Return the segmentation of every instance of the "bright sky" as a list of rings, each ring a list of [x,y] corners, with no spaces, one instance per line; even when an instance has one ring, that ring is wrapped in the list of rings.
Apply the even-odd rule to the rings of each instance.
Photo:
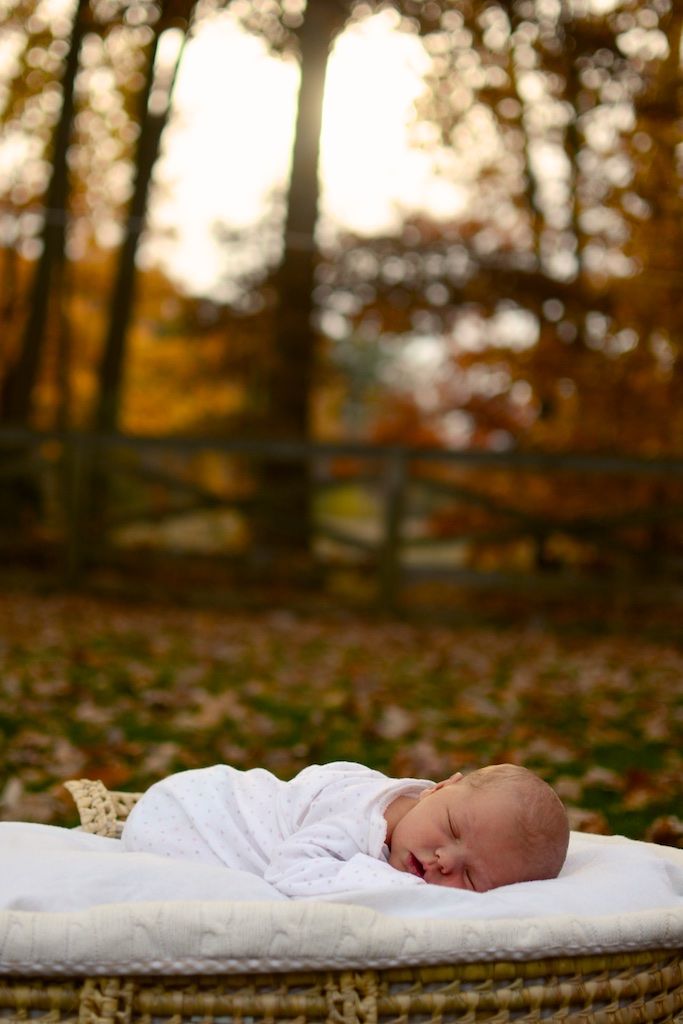
[[[162,185],[151,213],[154,226],[175,229],[175,239],[155,242],[149,252],[192,292],[215,292],[216,281],[226,273],[226,253],[232,250],[214,236],[217,221],[238,233],[262,219],[272,191],[286,180],[290,158],[299,70],[293,62],[272,58],[261,41],[241,30],[227,14],[201,25],[185,53],[175,92],[176,117],[165,138],[165,153],[156,177]],[[395,28],[395,16],[387,12],[356,24],[338,39],[328,65],[321,158],[323,226],[370,233],[397,228],[405,210],[426,210],[438,216],[458,212],[465,201],[461,187],[438,178],[428,152],[410,147],[408,137],[414,102],[422,91],[429,59],[419,38]],[[260,261],[258,248],[238,256],[243,268]]]

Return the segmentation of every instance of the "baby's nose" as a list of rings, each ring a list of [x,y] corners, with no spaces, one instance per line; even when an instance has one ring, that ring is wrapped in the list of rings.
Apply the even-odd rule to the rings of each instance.
[[[462,866],[459,862],[457,856],[450,854],[446,851],[440,855],[440,851],[436,851],[436,857],[440,880],[436,883],[438,884],[454,888],[463,889],[467,887]]]
[[[442,874],[451,874],[456,870],[458,857],[446,847],[436,849],[436,856],[439,869]]]

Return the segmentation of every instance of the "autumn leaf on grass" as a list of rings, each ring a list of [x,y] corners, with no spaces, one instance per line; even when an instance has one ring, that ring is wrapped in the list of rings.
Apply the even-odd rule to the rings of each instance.
[[[648,740],[655,742],[666,742],[670,734],[671,728],[670,713],[666,707],[662,707],[642,717],[639,726],[641,735]]]
[[[339,687],[332,686],[327,689],[321,691],[319,699],[321,706],[328,710],[339,710],[349,703],[349,695],[346,689]]]
[[[457,703],[457,714],[465,721],[485,718],[494,721],[505,717],[506,713],[500,702],[480,693],[468,693],[461,695]]]
[[[85,777],[101,780],[107,788],[115,790],[127,788],[128,782],[140,763],[145,751],[144,747],[140,743],[129,741],[122,741],[112,746],[99,746],[93,749],[85,751],[86,757],[83,772]]]
[[[583,780],[579,778],[564,775],[555,779],[552,784],[558,795],[563,802],[572,804],[578,806],[582,800],[584,791]]]
[[[0,816],[4,820],[17,820],[17,816],[16,812],[21,802],[24,791],[24,787],[20,777],[14,775],[8,779],[0,795]]]
[[[631,811],[642,810],[657,802],[661,794],[661,789],[658,778],[642,770],[636,769],[628,772],[625,782],[625,791],[622,801],[622,806],[627,810]]]
[[[683,848],[683,820],[676,816],[672,815],[658,817],[648,828],[645,834],[645,839],[651,842],[674,847]]]
[[[386,740],[394,740],[402,738],[413,730],[416,725],[416,715],[397,705],[390,705],[383,710],[374,730],[377,735]]]
[[[605,835],[610,835],[611,831],[607,819],[601,812],[577,807],[568,806],[567,810],[569,821],[570,830],[586,833]]]
[[[212,728],[227,720],[238,722],[246,718],[248,713],[237,694],[230,690],[226,690],[222,693],[215,695],[204,693],[199,699],[199,706],[192,709],[185,710],[175,716],[173,723],[176,728],[191,730],[204,730]]]
[[[537,736],[531,739],[522,752],[525,762],[541,760],[550,764],[558,765],[576,760],[576,751],[555,737],[549,736]]]
[[[611,790],[615,792],[623,792],[626,786],[626,779],[618,773],[605,767],[598,765],[594,765],[587,770],[581,778],[582,785],[587,788],[595,788]]]
[[[159,778],[171,773],[173,767],[180,759],[182,748],[178,742],[166,741],[158,744],[153,744],[143,757],[141,764],[141,768],[145,775],[152,779]]]
[[[89,698],[85,698],[79,702],[77,706],[73,709],[72,716],[74,720],[86,724],[98,726],[105,726],[111,723],[113,715],[112,707],[108,706],[102,706],[95,703]]]
[[[461,766],[456,751],[446,752],[437,749],[433,743],[427,740],[420,740],[402,746],[393,757],[391,763],[391,773],[398,777],[413,777],[429,779],[433,781],[439,781],[449,776]]]

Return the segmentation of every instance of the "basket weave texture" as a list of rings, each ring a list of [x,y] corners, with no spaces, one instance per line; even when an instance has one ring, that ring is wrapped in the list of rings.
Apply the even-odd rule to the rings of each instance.
[[[141,794],[109,791],[100,780],[81,779],[69,781],[64,784],[74,800],[79,814],[82,829],[87,832],[113,838],[120,838],[125,820]]]
[[[645,952],[556,958],[526,962],[494,962],[373,970],[340,970],[208,976],[121,977],[85,977],[69,979],[0,978],[0,1020],[16,1022],[37,1021],[47,1024],[239,1024],[467,1024],[639,1024],[683,1024],[683,950]],[[80,780],[66,783],[76,803],[84,830],[112,837],[120,835],[123,823],[140,795],[108,791],[100,781]]]

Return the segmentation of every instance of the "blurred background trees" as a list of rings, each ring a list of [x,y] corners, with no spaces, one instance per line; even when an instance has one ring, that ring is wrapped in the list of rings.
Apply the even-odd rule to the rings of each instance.
[[[82,0],[33,4],[3,0],[1,87],[2,288],[0,304],[0,425],[46,429],[92,429],[154,435],[186,434],[302,441],[348,439],[484,450],[674,457],[683,451],[681,343],[681,41],[683,14],[671,0],[457,0]],[[524,486],[524,514],[541,518],[559,507],[589,532],[608,507],[628,516],[623,528],[647,533],[646,551],[672,543],[672,526],[637,521],[643,503],[681,510],[679,482],[568,481],[546,475]],[[305,465],[265,460],[260,477],[275,541],[307,544],[310,503]],[[471,470],[446,473],[449,483],[476,490],[481,500],[428,515],[430,528],[444,537],[487,522],[486,501],[520,505],[520,477]],[[405,141],[386,174],[386,211],[365,209],[364,155],[379,138],[379,164],[392,99],[404,91]],[[262,78],[220,93],[220,71],[248,44]],[[224,195],[261,171],[272,164],[255,209],[225,215]],[[261,114],[237,135],[228,115],[251,104]],[[376,40],[374,75],[364,79],[360,47]],[[210,109],[211,131],[198,148],[192,126]],[[200,236],[198,192],[214,213]],[[374,112],[374,128],[362,134],[364,109]],[[403,63],[396,74],[390,55],[401,52]]]

